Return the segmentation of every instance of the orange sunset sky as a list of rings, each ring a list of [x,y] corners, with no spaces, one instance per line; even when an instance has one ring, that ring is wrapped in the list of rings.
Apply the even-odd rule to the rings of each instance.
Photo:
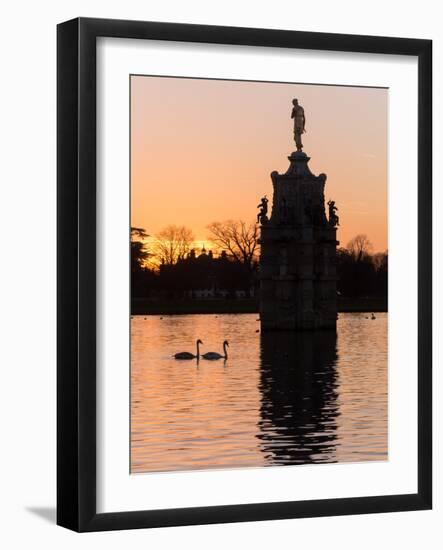
[[[169,224],[184,225],[192,229],[196,238],[196,246],[208,240],[207,224],[230,219],[255,220],[260,199],[265,194],[272,198],[271,171],[285,172],[289,164],[287,157],[294,149],[291,114],[292,98],[298,98],[305,111],[307,132],[303,137],[304,150],[311,159],[309,166],[314,174],[327,173],[325,198],[336,200],[340,222],[337,238],[344,247],[355,234],[366,233],[377,252],[387,250],[387,124],[388,90],[384,89],[179,78],[131,76],[131,225],[143,228],[152,236]]]

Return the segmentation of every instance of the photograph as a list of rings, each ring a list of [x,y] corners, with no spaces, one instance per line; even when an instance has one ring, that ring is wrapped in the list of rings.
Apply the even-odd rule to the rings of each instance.
[[[118,550],[125,546],[164,550],[263,550],[291,546],[316,550],[437,550],[443,523],[443,487],[435,473],[443,458],[442,370],[443,292],[439,292],[443,254],[443,184],[442,138],[443,36],[438,4],[429,0],[401,9],[394,3],[352,4],[348,1],[269,2],[137,1],[5,2],[2,33],[4,85],[0,87],[4,136],[2,214],[2,397],[2,548],[17,550],[43,545],[45,550]]]
[[[310,83],[234,80],[131,74],[129,78],[130,208],[128,239],[130,282],[130,474],[200,470],[388,461],[388,88],[330,85]]]

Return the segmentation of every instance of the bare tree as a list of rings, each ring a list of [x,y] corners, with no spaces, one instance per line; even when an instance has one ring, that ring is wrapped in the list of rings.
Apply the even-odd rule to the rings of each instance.
[[[207,226],[210,233],[210,239],[215,245],[228,253],[231,257],[247,266],[251,270],[254,262],[257,256],[259,244],[258,243],[258,225],[253,222],[248,224],[243,221],[228,220],[223,222],[214,222]]]
[[[194,236],[191,230],[184,226],[169,225],[162,230],[155,236],[155,240],[153,246],[155,255],[158,262],[168,265],[174,265],[179,260],[184,258],[191,249],[194,240]]]
[[[368,237],[364,234],[359,234],[349,241],[347,245],[347,249],[354,260],[359,262],[371,253],[373,247],[371,242]]]

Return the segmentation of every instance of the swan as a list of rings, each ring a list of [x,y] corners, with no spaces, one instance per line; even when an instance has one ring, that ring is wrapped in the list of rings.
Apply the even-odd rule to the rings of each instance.
[[[229,347],[229,343],[226,339],[223,343],[223,347],[224,355],[222,355],[217,352],[208,352],[202,355],[203,358],[207,360],[217,360],[223,358],[226,360],[228,357],[227,351],[227,347]]]
[[[200,350],[199,348],[200,344],[204,344],[203,343],[199,338],[196,342],[197,354],[195,355],[189,352],[180,352],[175,354],[174,357],[177,360],[188,360],[196,358],[198,360],[200,357]]]

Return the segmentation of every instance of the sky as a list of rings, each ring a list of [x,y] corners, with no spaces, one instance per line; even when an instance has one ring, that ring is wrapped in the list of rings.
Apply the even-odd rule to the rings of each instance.
[[[206,243],[209,236],[206,226],[212,222],[230,219],[255,220],[258,211],[256,207],[263,195],[272,196],[271,171],[284,173],[290,164],[287,158],[295,148],[291,116],[292,98],[297,98],[305,110],[306,132],[303,136],[304,151],[311,159],[309,165],[314,174],[326,173],[325,200],[336,200],[340,222],[337,235],[341,247],[357,234],[366,234],[372,242],[374,253],[387,250],[387,123],[388,93],[386,89],[296,84],[140,76],[131,76],[131,226],[144,228],[152,237],[168,224],[185,225],[193,230],[197,243]]]

